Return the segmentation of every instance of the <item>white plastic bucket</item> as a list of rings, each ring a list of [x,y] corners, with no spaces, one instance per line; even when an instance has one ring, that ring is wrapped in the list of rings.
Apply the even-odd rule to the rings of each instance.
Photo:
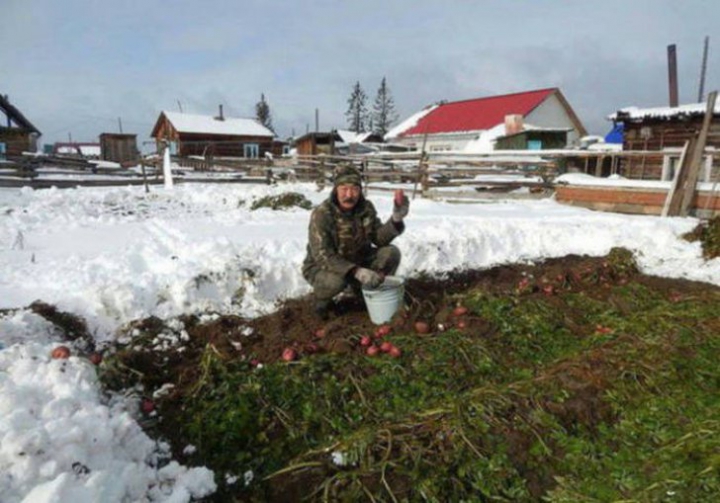
[[[370,318],[373,323],[377,325],[383,324],[388,322],[398,310],[402,304],[404,296],[404,278],[397,276],[386,276],[385,280],[379,287],[375,288],[363,287],[362,291]]]

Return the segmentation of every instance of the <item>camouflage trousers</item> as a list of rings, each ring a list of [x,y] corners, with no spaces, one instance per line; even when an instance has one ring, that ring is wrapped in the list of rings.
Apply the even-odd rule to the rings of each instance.
[[[320,270],[310,281],[314,291],[314,296],[317,301],[329,301],[336,295],[340,293],[349,286],[358,292],[360,291],[361,285],[353,276],[342,275]],[[378,248],[359,265],[389,275],[394,274],[399,265],[401,257],[401,252],[396,246],[392,245]]]

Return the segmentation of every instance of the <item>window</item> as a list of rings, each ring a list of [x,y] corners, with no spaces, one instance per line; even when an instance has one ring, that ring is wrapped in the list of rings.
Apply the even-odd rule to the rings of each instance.
[[[258,158],[259,156],[259,145],[254,143],[246,143],[248,144],[244,144],[244,157],[247,158]]]
[[[0,160],[4,160],[6,156],[6,144],[2,142],[0,142]]]
[[[527,149],[530,150],[542,150],[542,141],[540,140],[528,140],[527,145]]]
[[[667,154],[663,157],[663,161],[661,177],[661,181],[673,181],[680,166],[680,161],[681,151],[678,149],[666,149]],[[699,182],[707,182],[711,181],[711,176],[713,156],[711,155],[707,155],[703,157],[702,167],[698,179]]]

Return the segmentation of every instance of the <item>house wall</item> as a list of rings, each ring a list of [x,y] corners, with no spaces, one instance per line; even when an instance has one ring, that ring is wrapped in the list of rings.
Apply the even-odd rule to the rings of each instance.
[[[295,147],[298,155],[315,155],[317,154],[315,142],[313,138],[305,138],[297,141]]]
[[[676,160],[686,141],[698,134],[702,126],[703,117],[699,116],[694,118],[670,121],[649,120],[638,122],[630,122],[624,123],[624,135],[623,150],[647,150],[676,152],[671,157]],[[619,173],[628,178],[661,180],[663,172],[663,158],[640,157],[636,158],[624,159],[620,166]],[[711,147],[720,150],[720,124],[717,116],[710,127],[706,147]],[[715,155],[712,159],[711,178],[705,181],[717,181],[720,171],[720,155]]]
[[[528,142],[534,140],[542,142],[542,149],[562,149],[566,144],[566,134],[561,132],[541,131],[526,131],[524,133],[498,139],[496,145],[495,150],[523,150],[528,148]]]
[[[15,128],[8,128],[0,127],[0,143],[5,143],[5,155],[10,156],[17,156],[22,155],[23,152],[34,152],[36,149],[36,137],[34,134]]]
[[[411,147],[415,150],[420,151],[425,147],[426,152],[463,151],[468,143],[477,139],[483,131],[475,131],[473,132],[450,134],[428,134],[426,139],[424,135],[402,136],[394,139],[393,143],[404,145]]]
[[[318,155],[320,154],[331,155],[335,154],[335,145],[337,140],[333,136],[326,134],[310,134],[296,140],[295,147],[298,155]]]
[[[192,155],[203,156],[228,157],[245,157],[245,144],[254,144],[258,146],[258,158],[263,158],[266,152],[273,152],[273,137],[216,135],[212,135],[192,133],[181,133],[178,135],[179,141],[179,147],[178,154],[183,157]]]
[[[559,98],[555,95],[551,95],[536,108],[525,117],[524,123],[540,127],[563,128],[568,128],[572,130],[568,132],[567,140],[568,144],[575,144],[579,142],[580,134]]]
[[[101,159],[122,163],[120,162],[134,161],[138,159],[139,155],[137,147],[136,135],[114,134],[104,133],[100,135]]]

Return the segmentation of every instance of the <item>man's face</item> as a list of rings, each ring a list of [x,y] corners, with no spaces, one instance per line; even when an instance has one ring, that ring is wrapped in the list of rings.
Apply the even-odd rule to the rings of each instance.
[[[347,211],[352,210],[358,202],[361,193],[361,189],[359,186],[352,184],[345,184],[337,186],[337,199],[342,210]]]

